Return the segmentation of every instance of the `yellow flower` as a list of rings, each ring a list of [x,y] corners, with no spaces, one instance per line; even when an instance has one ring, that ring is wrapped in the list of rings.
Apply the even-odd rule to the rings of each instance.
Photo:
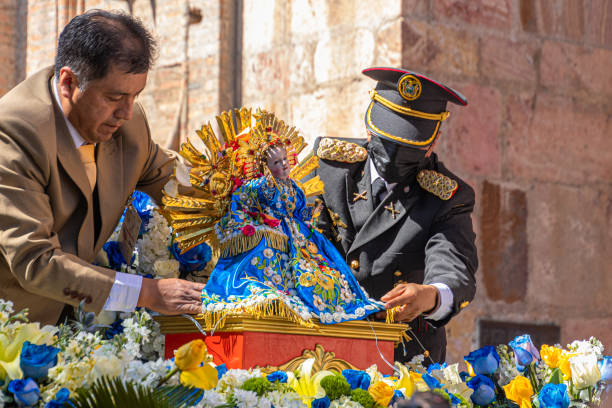
[[[6,328],[6,331],[0,331],[0,383],[7,383],[14,379],[18,379],[22,378],[23,374],[20,367],[20,355],[23,344],[26,340],[34,344],[45,344],[49,345],[54,336],[50,330],[46,330],[47,327],[41,329],[39,323],[24,323],[12,328]]]
[[[503,386],[507,398],[517,403],[522,408],[532,408],[531,399],[534,393],[532,386],[529,380],[525,377],[519,375],[512,380],[509,384]]]
[[[204,341],[200,339],[196,339],[179,347],[175,352],[175,363],[179,370],[184,371],[193,370],[199,367],[207,353],[207,349]]]
[[[570,353],[567,351],[563,350],[558,358],[558,366],[562,372],[564,376],[564,380],[567,380],[571,378],[571,369],[569,359],[575,355],[574,353]]]
[[[467,361],[465,361],[465,362],[467,366],[469,376],[472,377],[476,376],[476,374],[473,369],[473,368],[469,362]]]
[[[406,398],[410,398],[415,390],[415,383],[412,378],[411,374],[408,368],[404,365],[396,363],[396,367],[399,368],[400,374],[399,378],[395,384],[395,389],[402,391]]]
[[[299,280],[299,285],[303,286],[304,287],[310,287],[314,285],[315,283],[315,278],[313,274],[309,272],[305,272],[300,275]]]
[[[334,284],[333,280],[329,277],[321,273],[320,273],[318,274],[317,275],[317,283],[322,287],[327,290],[331,290],[334,288]]]
[[[542,359],[550,368],[555,368],[559,367],[560,357],[563,351],[559,348],[550,346],[543,344],[540,351],[540,355]]]
[[[394,389],[389,385],[383,381],[378,381],[380,382],[375,383],[370,386],[368,390],[370,394],[377,404],[386,407],[389,403],[394,393]]]
[[[325,397],[325,392],[320,384],[321,380],[325,377],[333,374],[332,372],[325,370],[317,372],[313,375],[312,370],[315,360],[313,357],[303,362],[299,369],[298,377],[297,378],[293,375],[290,375],[287,382],[290,387],[301,397],[303,403],[310,407],[313,399]]]
[[[423,392],[429,391],[429,387],[426,383],[422,378],[422,374],[414,371],[410,371],[410,376],[416,388],[416,391]]]
[[[203,366],[181,372],[180,379],[181,384],[208,390],[215,388],[218,382],[218,378],[217,369],[209,363],[205,363]]]

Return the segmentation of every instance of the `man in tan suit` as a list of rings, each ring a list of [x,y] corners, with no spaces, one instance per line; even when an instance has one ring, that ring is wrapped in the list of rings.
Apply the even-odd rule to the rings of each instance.
[[[76,306],[84,300],[86,310],[97,312],[104,310],[129,311],[140,305],[165,314],[194,313],[200,312],[202,284],[176,279],[153,280],[116,272],[90,264],[116,226],[133,189],[139,189],[159,201],[162,189],[173,169],[173,158],[152,141],[145,114],[135,99],[144,88],[155,50],[155,42],[140,22],[125,14],[95,10],[74,18],[60,35],[55,66],[43,70],[24,81],[0,99],[0,297],[14,302],[16,309],[29,308],[31,320],[55,324],[66,305]]]

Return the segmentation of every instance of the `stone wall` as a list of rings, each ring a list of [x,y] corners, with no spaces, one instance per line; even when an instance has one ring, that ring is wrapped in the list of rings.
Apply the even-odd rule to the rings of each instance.
[[[477,205],[474,220],[480,254],[477,297],[449,326],[448,361],[456,361],[478,344],[480,319],[559,325],[562,342],[595,334],[612,350],[612,311],[607,297],[612,288],[612,155],[612,0],[296,0],[149,1],[91,0],[38,0],[34,1],[0,0],[0,22],[27,18],[27,27],[0,24],[0,65],[0,95],[26,74],[52,63],[58,33],[72,15],[92,7],[131,9],[160,38],[159,60],[141,100],[147,110],[155,140],[166,143],[177,128],[182,139],[222,110],[241,104],[268,108],[299,128],[309,140],[319,135],[364,137],[363,116],[373,82],[360,74],[363,68],[378,65],[403,66],[426,74],[463,92],[469,100],[468,107],[449,106],[452,116],[444,125],[437,150],[445,164],[477,189]]]

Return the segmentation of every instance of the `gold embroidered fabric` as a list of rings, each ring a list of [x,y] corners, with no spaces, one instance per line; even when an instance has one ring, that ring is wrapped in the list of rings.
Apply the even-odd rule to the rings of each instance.
[[[363,162],[367,157],[367,150],[355,143],[329,138],[323,138],[320,142],[317,151],[317,156],[322,159],[350,163]]]
[[[96,184],[97,178],[97,168],[95,160],[95,144],[85,144],[77,149],[85,168],[87,177],[91,188],[93,190]]]
[[[454,180],[442,174],[432,170],[421,170],[417,176],[417,180],[420,186],[425,190],[433,194],[443,200],[447,200],[451,198],[458,188],[458,183]]]

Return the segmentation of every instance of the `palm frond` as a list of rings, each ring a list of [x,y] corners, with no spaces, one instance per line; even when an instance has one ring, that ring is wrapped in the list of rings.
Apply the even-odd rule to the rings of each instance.
[[[194,388],[178,386],[161,387],[157,389],[147,388],[137,384],[123,381],[119,378],[111,379],[104,377],[99,379],[88,388],[79,389],[71,400],[75,408],[110,408],[121,407],[138,408],[142,407],[153,408],[170,408],[191,406],[198,402],[204,391]]]

